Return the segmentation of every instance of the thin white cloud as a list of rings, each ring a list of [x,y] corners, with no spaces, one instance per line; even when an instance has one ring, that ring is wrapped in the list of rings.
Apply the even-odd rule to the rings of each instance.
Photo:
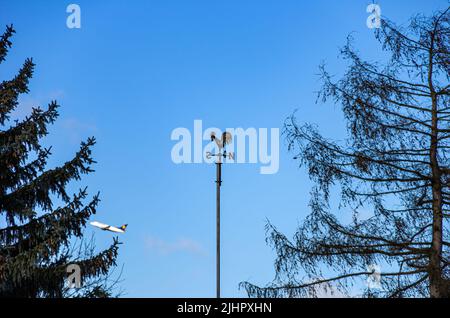
[[[98,129],[95,125],[96,124],[82,122],[75,118],[70,118],[63,120],[62,124],[63,128],[70,130],[75,130],[84,132],[85,131],[93,131]]]
[[[18,99],[18,104],[15,110],[11,114],[12,118],[20,120],[27,116],[31,115],[32,109],[33,108],[41,107],[42,109],[46,109],[48,105],[51,101],[56,100],[60,101],[65,95],[63,90],[55,90],[48,93],[42,94],[24,95],[20,95]]]
[[[200,255],[205,255],[206,253],[205,249],[201,245],[201,244],[196,241],[189,238],[180,238],[175,241],[171,242],[166,241],[159,238],[153,237],[147,237],[145,240],[145,246],[148,250],[155,251],[163,255],[167,255],[176,253],[181,252],[186,252],[191,254]]]
[[[98,130],[96,125],[92,123],[89,123],[81,121],[76,118],[68,118],[61,121],[60,126],[68,135],[71,142],[77,143],[81,140],[86,136],[90,136]]]
[[[40,100],[38,99],[26,96],[24,97],[19,97],[18,103],[19,102],[18,106],[11,112],[11,118],[14,119],[21,120],[23,119],[27,116],[31,115],[33,106],[35,108],[39,107],[40,105],[42,109],[42,104]]]

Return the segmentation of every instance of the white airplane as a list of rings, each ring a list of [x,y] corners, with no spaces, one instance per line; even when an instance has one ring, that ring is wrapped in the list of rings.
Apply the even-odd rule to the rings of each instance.
[[[109,231],[117,233],[125,233],[125,232],[127,225],[128,224],[125,224],[119,227],[116,227],[105,224],[95,221],[89,223],[91,224],[91,225],[99,228],[105,231]]]

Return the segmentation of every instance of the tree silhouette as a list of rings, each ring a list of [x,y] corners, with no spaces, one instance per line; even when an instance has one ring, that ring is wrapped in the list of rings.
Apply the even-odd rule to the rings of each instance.
[[[337,142],[323,138],[312,124],[298,125],[294,114],[286,120],[284,132],[289,144],[289,150],[294,151],[302,166],[306,166],[310,177],[315,183],[311,197],[311,212],[290,240],[269,223],[267,240],[274,248],[277,254],[275,265],[276,277],[272,284],[262,287],[247,282],[241,283],[251,297],[282,297],[317,296],[320,288],[333,288],[347,296],[374,272],[370,266],[376,264],[381,265],[381,289],[365,288],[363,296],[382,297],[450,297],[449,246],[450,188],[450,84],[450,14],[448,9],[427,17],[419,15],[412,18],[407,28],[402,28],[385,19],[374,33],[384,52],[390,56],[384,64],[364,61],[353,47],[351,36],[340,53],[350,64],[342,79],[335,81],[322,65],[321,75],[324,85],[318,97],[341,105],[347,123],[348,137],[344,142]],[[348,209],[356,214],[352,222],[345,222],[330,210],[332,189],[339,189],[341,204],[337,210]],[[357,217],[358,210],[369,207],[373,210],[373,216],[363,220]]]
[[[51,154],[50,149],[40,145],[40,139],[48,134],[47,126],[54,123],[58,115],[56,101],[51,102],[46,110],[34,108],[29,116],[22,121],[10,122],[10,114],[18,105],[18,98],[20,94],[28,93],[28,83],[33,74],[34,65],[31,59],[27,59],[17,75],[11,80],[0,82],[0,216],[4,216],[3,228],[0,227],[0,296],[27,297],[63,297],[69,294],[65,285],[67,264],[76,264],[80,266],[82,281],[91,282],[108,273],[111,267],[115,265],[119,243],[115,239],[110,248],[98,254],[88,253],[89,258],[81,259],[70,251],[71,238],[82,238],[82,230],[90,216],[95,213],[99,198],[97,193],[87,205],[82,203],[87,196],[87,189],[82,189],[72,196],[66,192],[66,186],[72,180],[79,180],[82,174],[92,173],[91,146],[95,145],[95,138],[90,138],[82,144],[74,158],[61,166],[50,170],[45,170],[47,159]],[[75,296],[101,297],[110,295],[110,290],[103,284],[99,282],[78,291]],[[10,40],[15,30],[9,25],[0,39],[0,64],[4,61],[9,49],[12,44]],[[56,197],[63,201],[63,206],[55,208],[53,202]]]

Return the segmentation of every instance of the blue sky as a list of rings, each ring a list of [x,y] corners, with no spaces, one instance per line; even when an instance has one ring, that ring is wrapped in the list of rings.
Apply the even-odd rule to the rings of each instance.
[[[285,118],[297,109],[298,121],[317,123],[324,135],[339,139],[345,136],[344,123],[338,106],[315,104],[316,92],[321,86],[317,76],[319,64],[325,60],[331,72],[338,75],[346,67],[337,56],[349,33],[353,32],[357,46],[365,58],[373,60],[381,54],[372,32],[366,25],[366,7],[372,1],[362,0],[324,1],[273,0],[187,1],[72,1],[81,6],[81,29],[67,29],[67,1],[0,1],[0,26],[13,23],[17,31],[8,59],[0,66],[2,80],[13,76],[26,57],[33,57],[37,67],[28,95],[22,97],[16,116],[24,116],[32,106],[45,105],[54,98],[61,104],[60,117],[43,142],[54,147],[50,168],[71,158],[81,140],[93,135],[99,140],[94,150],[96,172],[71,185],[72,190],[87,185],[91,193],[100,191],[102,200],[96,220],[118,225],[128,223],[128,232],[120,237],[122,242],[118,263],[124,266],[122,286],[128,297],[215,297],[215,167],[205,164],[173,164],[170,154],[175,142],[170,139],[172,130],[178,127],[193,129],[194,120],[201,119],[204,127],[281,128]],[[260,175],[258,165],[247,164],[225,166],[222,193],[222,294],[226,297],[246,296],[237,284],[245,280],[264,285],[274,278],[274,253],[265,243],[264,226],[267,218],[289,236],[307,213],[311,184],[305,171],[298,168],[282,139],[280,145],[280,169],[276,175]],[[405,24],[410,16],[417,13],[428,14],[447,5],[446,0],[379,0],[383,15],[400,24]],[[94,231],[99,249],[107,247],[113,235],[87,228],[87,235]]]

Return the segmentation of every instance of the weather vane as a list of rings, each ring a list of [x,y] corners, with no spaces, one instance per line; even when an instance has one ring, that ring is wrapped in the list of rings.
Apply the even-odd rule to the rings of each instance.
[[[234,159],[234,153],[232,152],[227,153],[226,150],[226,145],[232,142],[232,136],[230,132],[225,132],[222,134],[222,138],[221,140],[217,139],[215,132],[211,132],[211,141],[215,141],[218,147],[219,151],[217,154],[209,152],[206,152],[206,159],[210,159],[215,156],[219,158],[218,163],[221,163],[222,158],[226,159],[227,157],[232,160]],[[223,153],[221,152],[223,149]]]
[[[216,153],[207,152],[206,155],[207,159],[211,159],[212,157],[216,157],[219,159],[215,162],[216,166],[216,231],[216,292],[217,298],[220,298],[220,189],[222,182],[221,172],[222,168],[222,157],[225,163],[226,158],[234,159],[234,153],[232,152],[227,153],[226,149],[226,145],[230,144],[232,140],[232,135],[228,132],[224,132],[220,140],[216,136],[216,135],[213,131],[211,134],[211,142],[215,142],[218,147],[218,152]]]

